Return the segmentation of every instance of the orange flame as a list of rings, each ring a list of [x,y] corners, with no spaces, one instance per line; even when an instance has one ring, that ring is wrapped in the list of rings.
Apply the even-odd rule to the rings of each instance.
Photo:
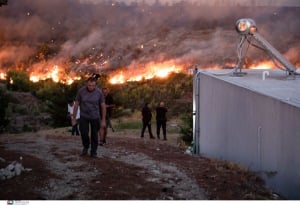
[[[151,79],[155,77],[160,78],[166,78],[172,73],[176,73],[183,72],[185,66],[183,65],[174,65],[176,64],[172,62],[156,63],[152,62],[142,67],[144,68],[139,68],[142,66],[132,66],[128,69],[121,69],[111,74],[110,73],[111,77],[109,81],[112,84],[122,84],[126,82],[136,81],[140,81],[144,79]],[[274,62],[270,61],[263,61],[249,66],[249,69],[270,69],[275,68]],[[223,69],[224,67],[224,66],[218,65],[210,65],[202,68],[203,69]],[[225,67],[226,68],[234,68],[235,65],[231,63],[225,63]]]
[[[112,84],[123,84],[127,82],[146,80],[154,78],[168,78],[171,73],[187,72],[190,70],[184,68],[188,68],[187,64],[180,64],[170,60],[171,61],[161,62],[162,63],[151,62],[142,66],[138,64],[133,64],[127,68],[122,68],[114,72],[109,74],[110,77],[109,82]],[[76,80],[81,80],[75,73],[71,75],[66,73],[64,67],[60,65],[38,64],[29,69],[32,70],[29,77],[32,82],[37,82],[42,80],[51,79],[55,82],[63,83],[68,85],[72,84]],[[251,69],[271,69],[276,68],[276,65],[271,61],[263,61],[246,66]],[[226,62],[224,66],[218,65],[211,65],[204,67],[200,67],[200,69],[213,69],[234,68],[235,65]],[[5,80],[7,77],[5,72],[0,71],[0,79]],[[296,67],[300,67],[300,63],[296,63]]]
[[[260,63],[253,64],[248,67],[251,69],[274,69],[276,67],[272,61],[264,61],[262,62],[258,62]]]
[[[121,84],[125,83],[125,78],[122,71],[119,73],[114,75],[109,81],[111,84]]]
[[[112,84],[122,84],[126,82],[136,81],[140,81],[144,79],[151,79],[155,77],[160,78],[166,78],[172,73],[178,73],[183,71],[184,66],[182,65],[174,65],[176,64],[170,62],[160,63],[153,63],[153,62],[146,65],[141,69],[140,66],[134,66],[135,68],[131,68],[133,67],[132,65],[127,71],[123,69],[112,74],[110,75],[112,76],[109,81]]]
[[[64,73],[62,68],[57,65],[54,65],[48,72],[48,69],[43,69],[47,71],[45,72],[41,72],[35,71],[30,74],[30,80],[33,82],[37,82],[41,80],[52,79],[54,83],[55,82],[60,82],[68,85],[72,84],[75,80],[80,80],[80,77],[75,76],[75,77],[68,76]],[[38,68],[37,70],[39,70]]]
[[[0,78],[1,80],[5,80],[6,78],[6,74],[4,72],[0,72]]]

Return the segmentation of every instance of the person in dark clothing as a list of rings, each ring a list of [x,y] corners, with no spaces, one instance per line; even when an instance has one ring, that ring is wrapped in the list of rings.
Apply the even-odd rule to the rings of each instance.
[[[78,107],[80,106],[80,130],[82,142],[83,147],[82,156],[87,155],[89,147],[91,146],[91,157],[97,158],[98,136],[99,129],[103,129],[106,127],[106,123],[105,119],[106,115],[106,110],[105,99],[101,91],[97,86],[97,78],[91,77],[87,80],[87,84],[78,91],[75,101],[74,109],[72,117],[74,121],[78,111]],[[89,139],[89,129],[91,129],[91,136]],[[100,108],[102,114],[101,119],[101,123],[100,120]]]
[[[145,137],[144,136],[145,129],[148,128],[148,131],[151,139],[154,139],[154,137],[152,133],[151,124],[152,115],[151,110],[148,106],[148,103],[145,103],[144,107],[142,109],[142,119],[143,125],[141,134],[141,138]]]
[[[108,127],[110,127],[114,133],[114,130],[111,123],[110,118],[112,114],[112,110],[115,106],[113,98],[109,93],[109,92],[108,88],[102,88],[102,92],[105,98],[106,110],[106,127],[104,129],[100,129],[100,132],[103,131],[104,133],[102,134],[100,133],[100,145],[102,146],[106,144],[107,130]],[[101,137],[102,135],[102,139]]]
[[[164,102],[160,102],[158,107],[156,109],[156,117],[157,133],[157,138],[160,139],[160,128],[162,127],[163,134],[164,140],[167,140],[166,135],[166,120],[167,122],[166,114],[168,110],[167,109],[164,104]]]

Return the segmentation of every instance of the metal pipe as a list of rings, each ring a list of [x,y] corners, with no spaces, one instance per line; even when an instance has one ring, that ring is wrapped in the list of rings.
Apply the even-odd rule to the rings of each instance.
[[[237,32],[243,36],[243,40],[247,36],[253,36],[253,37],[257,42],[261,44],[266,51],[281,64],[284,66],[289,74],[299,74],[297,73],[296,72],[297,68],[292,64],[277,50],[265,39],[257,32],[257,28],[255,23],[254,20],[245,18],[243,19],[239,19],[236,23],[236,28]],[[240,64],[244,57],[240,56],[239,57],[239,64]],[[242,52],[242,45],[239,46],[240,52]],[[245,43],[243,41],[241,44]]]
[[[267,74],[268,77],[270,75],[269,71],[263,71],[262,76],[262,80],[265,80]]]
[[[277,50],[267,41],[257,32],[253,32],[253,34],[252,34],[255,40],[259,42],[270,54],[286,68],[290,74],[295,74],[293,73],[297,70],[294,65],[293,65]]]
[[[200,112],[200,100],[199,102],[200,91],[199,86],[200,88],[200,73],[196,65],[194,70],[193,89],[193,143],[194,141],[193,149],[195,154],[200,154]]]

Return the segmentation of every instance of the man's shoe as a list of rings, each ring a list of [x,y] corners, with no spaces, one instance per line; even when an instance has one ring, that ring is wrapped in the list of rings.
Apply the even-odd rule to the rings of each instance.
[[[91,154],[91,157],[94,158],[98,158],[97,154],[93,153],[95,154]]]
[[[81,154],[81,156],[83,156],[87,155],[88,151],[89,150],[84,148]]]
[[[167,141],[167,138],[165,138],[162,140]]]
[[[155,139],[155,137],[151,136],[150,139]]]

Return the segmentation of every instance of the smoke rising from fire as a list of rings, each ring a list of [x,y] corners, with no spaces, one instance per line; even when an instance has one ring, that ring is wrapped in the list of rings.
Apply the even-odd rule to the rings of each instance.
[[[123,73],[132,73],[145,72],[149,65],[156,63],[172,62],[176,66],[186,69],[197,63],[200,68],[229,67],[237,62],[236,47],[240,38],[234,29],[234,25],[237,19],[246,17],[255,19],[259,31],[268,40],[293,63],[299,65],[300,14],[299,7],[249,6],[238,5],[236,0],[227,5],[206,5],[201,1],[183,1],[165,4],[164,1],[152,1],[152,5],[145,1],[132,1],[128,3],[106,0],[101,1],[73,0],[42,0],[36,1],[24,0],[10,1],[8,5],[0,8],[0,72],[15,68],[22,69],[35,74],[49,71],[57,64],[66,75],[96,72],[112,73],[121,69]],[[251,59],[261,61],[269,57],[254,49],[249,52]]]

